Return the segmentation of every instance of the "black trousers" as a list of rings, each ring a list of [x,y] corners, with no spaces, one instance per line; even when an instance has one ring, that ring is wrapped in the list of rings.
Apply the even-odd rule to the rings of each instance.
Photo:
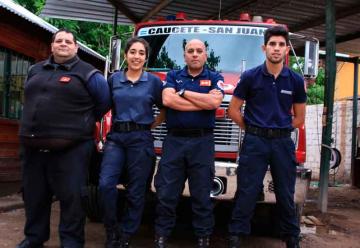
[[[183,190],[186,179],[188,179],[193,215],[192,222],[195,235],[201,237],[211,235],[214,226],[213,205],[210,196],[214,175],[214,138],[212,133],[201,137],[176,137],[171,135],[167,135],[163,144],[163,152],[155,178],[156,195],[158,201],[156,209],[155,230],[156,234],[163,236],[169,236],[175,225],[176,219],[176,208],[180,197]]]
[[[60,202],[60,218],[59,231],[61,247],[71,248],[84,247],[84,236],[85,214],[81,202],[81,197],[85,195],[87,171],[94,145],[92,140],[81,142],[69,148],[59,151],[49,151],[23,147],[22,152],[23,183],[26,220],[24,231],[26,238],[33,244],[40,245],[49,239],[50,231],[50,222],[51,206],[54,194]]]

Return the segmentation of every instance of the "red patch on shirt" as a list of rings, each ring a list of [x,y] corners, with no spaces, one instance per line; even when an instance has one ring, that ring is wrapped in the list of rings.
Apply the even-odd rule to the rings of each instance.
[[[211,86],[211,80],[200,80],[200,86]]]
[[[71,77],[63,76],[59,79],[59,82],[64,83],[69,83],[71,81]]]

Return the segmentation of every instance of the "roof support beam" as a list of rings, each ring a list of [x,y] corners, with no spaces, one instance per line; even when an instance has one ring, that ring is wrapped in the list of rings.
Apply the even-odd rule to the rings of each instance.
[[[148,20],[159,12],[166,7],[172,2],[174,1],[172,0],[162,0],[164,1],[159,1],[161,2],[157,5],[142,18],[141,21],[142,22],[148,21]]]
[[[321,15],[311,20],[307,20],[307,21],[302,23],[293,25],[294,26],[289,26],[289,30],[291,30],[291,32],[297,32],[303,30],[321,25],[325,23],[325,15]],[[336,9],[335,21],[355,14],[356,14],[360,13],[360,2],[356,4],[349,7],[345,7],[340,9]]]
[[[336,70],[336,61],[335,36],[336,32],[335,27],[335,0],[326,0],[325,17],[326,15],[326,38],[327,42],[326,47],[326,57],[324,98],[323,115],[322,137],[321,150],[319,193],[319,199],[318,206],[322,213],[327,212],[328,200],[329,167],[331,148],[332,121],[333,117],[334,90],[335,86]]]
[[[123,14],[133,22],[136,23],[140,22],[140,18],[139,18],[125,5],[124,5],[122,1],[114,0],[108,0],[109,2]]]
[[[344,42],[349,41],[360,38],[360,31],[357,32],[348,34],[340,36],[337,36],[336,39],[336,44],[339,43],[340,43]],[[321,41],[319,45],[321,46],[319,47],[322,47],[326,45],[326,40],[322,40],[324,41]]]

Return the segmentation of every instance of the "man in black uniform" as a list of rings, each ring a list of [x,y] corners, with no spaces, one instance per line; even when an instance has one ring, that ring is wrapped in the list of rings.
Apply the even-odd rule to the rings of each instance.
[[[80,60],[77,56],[78,45],[74,36],[70,31],[62,29],[54,34],[51,45],[52,54],[49,59],[35,64],[30,68],[25,85],[25,100],[20,130],[20,137],[22,149],[23,184],[26,221],[24,230],[25,238],[16,248],[34,248],[43,247],[43,243],[49,239],[51,206],[53,195],[59,199],[61,212],[60,217],[59,231],[61,247],[68,248],[84,248],[84,234],[85,214],[81,205],[81,197],[85,196],[87,169],[94,146],[93,136],[95,124],[95,120],[100,118],[110,107],[111,98],[108,85],[104,77],[93,66]]]
[[[175,70],[168,73],[163,92],[163,105],[167,107],[166,117],[168,132],[163,144],[163,152],[155,179],[155,184],[158,203],[156,210],[157,216],[155,223],[156,238],[155,243],[156,248],[166,248],[166,240],[175,224],[176,216],[176,207],[186,179],[188,179],[192,203],[193,217],[193,225],[195,234],[198,238],[198,248],[204,248],[209,247],[209,237],[212,232],[214,223],[210,195],[214,174],[214,142],[213,129],[215,125],[215,109],[220,106],[223,96],[223,91],[220,87],[223,82],[223,78],[219,73],[211,71],[204,65],[207,58],[206,48],[202,41],[195,39],[190,41],[185,45],[184,57],[187,65],[181,70]]]
[[[229,106],[228,113],[232,120],[245,130],[245,135],[242,148],[240,152],[239,163],[237,170],[237,192],[235,196],[235,204],[229,226],[230,238],[229,248],[236,248],[241,247],[241,236],[250,234],[250,222],[255,206],[257,198],[263,186],[263,180],[269,164],[274,184],[277,205],[279,209],[281,234],[286,241],[287,248],[299,248],[298,238],[300,230],[295,211],[294,196],[296,173],[295,147],[290,135],[293,128],[301,127],[305,119],[305,109],[306,95],[303,78],[284,65],[284,60],[289,51],[288,40],[289,36],[287,30],[281,26],[276,26],[265,30],[263,50],[266,56],[266,60],[264,64],[244,72],[239,83],[236,88]],[[245,101],[246,103],[244,117],[240,110]]]

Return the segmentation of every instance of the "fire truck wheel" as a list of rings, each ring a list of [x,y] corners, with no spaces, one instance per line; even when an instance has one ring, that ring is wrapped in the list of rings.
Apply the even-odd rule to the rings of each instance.
[[[337,148],[331,148],[331,156],[329,164],[330,162],[330,169],[335,169],[340,165],[341,161],[342,158],[341,153]]]
[[[99,190],[97,185],[91,185],[91,184],[87,186],[88,194],[84,201],[84,210],[85,208],[86,215],[90,221],[97,222],[101,222],[102,218],[102,211],[100,203]]]

